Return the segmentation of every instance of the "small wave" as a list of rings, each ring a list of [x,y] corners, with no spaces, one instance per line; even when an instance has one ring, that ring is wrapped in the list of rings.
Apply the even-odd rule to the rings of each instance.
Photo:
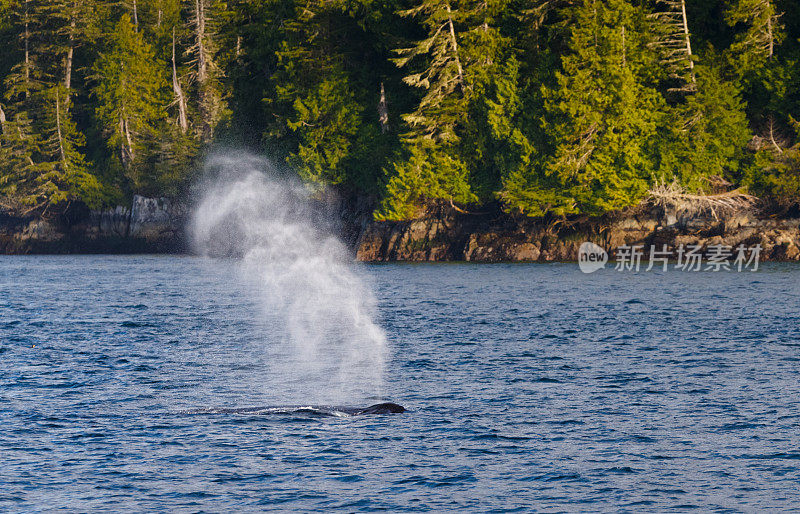
[[[185,411],[181,413],[188,414],[208,414],[212,415],[227,414],[252,415],[295,415],[299,414],[304,415],[326,417],[347,417],[355,414],[355,410],[351,411],[342,408],[330,407],[306,406],[270,406],[266,407],[224,408],[218,407],[204,408]]]
[[[741,457],[746,459],[783,460],[800,460],[800,450],[794,450],[796,451],[782,452],[772,453],[768,454],[742,455]]]
[[[557,379],[548,377],[539,377],[535,379],[534,378],[533,382],[538,383],[550,383],[554,384],[561,383],[561,381]]]
[[[603,470],[606,474],[634,474],[637,472],[632,468],[628,466],[621,466],[617,467],[613,467]]]
[[[154,326],[154,325],[150,323],[146,323],[131,321],[125,321],[121,323],[121,326],[125,328],[133,328],[150,327]]]
[[[577,473],[564,473],[553,472],[532,476],[519,479],[525,481],[552,482],[567,481],[578,481],[582,479],[581,475]]]

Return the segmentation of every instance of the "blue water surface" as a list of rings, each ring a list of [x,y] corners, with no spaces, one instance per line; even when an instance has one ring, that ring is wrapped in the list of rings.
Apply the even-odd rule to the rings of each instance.
[[[408,407],[407,413],[381,416],[329,417],[300,412],[277,415],[191,413],[193,409],[247,406],[279,402],[280,385],[270,375],[263,346],[271,343],[268,329],[259,318],[257,292],[237,285],[235,263],[176,256],[0,256],[0,511],[259,511],[270,510],[333,511],[656,511],[698,509],[726,512],[798,509],[800,499],[800,266],[769,264],[757,272],[580,273],[576,264],[487,265],[449,264],[360,266],[360,272],[372,285],[392,350],[381,395]]]

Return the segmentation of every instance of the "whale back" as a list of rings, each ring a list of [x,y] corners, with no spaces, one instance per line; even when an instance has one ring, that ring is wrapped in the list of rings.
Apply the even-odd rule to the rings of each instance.
[[[386,402],[384,403],[376,404],[368,407],[357,413],[360,414],[386,414],[401,413],[405,412],[405,408],[402,406],[395,403]]]
[[[188,414],[241,414],[264,415],[288,415],[297,414],[315,416],[347,416],[403,413],[406,409],[397,403],[385,402],[364,408],[341,406],[268,406],[233,408],[204,408],[184,411]]]

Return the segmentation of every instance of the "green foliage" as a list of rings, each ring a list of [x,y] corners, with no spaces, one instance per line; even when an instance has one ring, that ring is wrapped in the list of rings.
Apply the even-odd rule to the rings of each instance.
[[[93,93],[97,99],[95,115],[107,138],[107,146],[115,153],[127,177],[136,189],[147,186],[149,178],[144,173],[143,163],[147,161],[155,136],[155,129],[159,120],[163,117],[165,104],[163,90],[166,86],[162,70],[165,66],[157,60],[151,47],[144,40],[142,33],[135,30],[129,16],[125,14],[120,19],[110,36],[108,49],[96,62],[94,68],[97,80]]]
[[[557,73],[557,86],[544,90],[546,115],[543,121],[547,134],[555,143],[555,153],[545,163],[527,173],[523,169],[511,176],[502,195],[511,208],[534,216],[550,212],[560,215],[581,213],[596,214],[633,205],[643,197],[653,170],[652,140],[656,137],[665,104],[658,92],[641,80],[642,65],[636,60],[637,53],[641,54],[646,40],[637,30],[637,10],[623,0],[604,2],[588,0],[574,9],[569,51],[562,59],[562,71]]]
[[[395,164],[394,173],[387,186],[387,194],[376,213],[376,220],[399,220],[412,218],[422,214],[425,206],[432,200],[448,200],[452,206],[453,202],[470,203],[477,199],[470,190],[468,184],[468,171],[462,160],[441,151],[431,140],[422,138],[409,147],[410,153],[409,157]]]
[[[800,141],[791,147],[786,149],[773,146],[769,146],[758,151],[756,155],[756,165],[750,168],[743,178],[743,182],[751,192],[772,198],[780,205],[787,207],[800,205]],[[800,130],[800,123],[791,118],[792,124],[796,130]]]
[[[22,52],[14,57],[20,60],[12,65],[4,81],[4,102],[8,109],[2,109],[3,122],[0,138],[0,189],[7,200],[6,207],[44,215],[78,200],[95,207],[102,203],[102,187],[93,175],[82,151],[85,141],[72,118],[70,110],[72,106],[71,90],[65,86],[69,81],[72,62],[70,48],[75,49],[86,30],[84,26],[72,21],[77,16],[76,9],[85,5],[81,1],[69,6],[62,5],[55,1],[35,3],[22,2],[6,6],[11,12],[12,27],[22,31],[22,39],[18,43]],[[61,6],[66,12],[56,12]]]
[[[321,81],[303,97],[294,99],[295,116],[288,121],[289,128],[300,134],[299,150],[290,156],[289,163],[294,165],[303,180],[320,186],[326,184],[340,184],[345,178],[346,170],[342,169],[343,160],[347,157],[359,128],[362,108],[354,99],[343,73],[332,70],[332,75]]]
[[[725,13],[726,22],[733,27],[742,25],[746,28],[737,35],[729,50],[738,69],[743,72],[760,68],[770,59],[774,56],[776,46],[780,45],[785,35],[780,19],[773,0],[734,0]]]
[[[705,66],[697,66],[698,93],[688,97],[685,103],[675,107],[670,111],[669,135],[665,137],[659,174],[662,181],[670,182],[675,179],[690,191],[708,190],[708,178],[717,177],[733,181],[738,180],[742,165],[746,165],[749,159],[745,152],[745,148],[751,136],[739,91],[734,82],[723,80],[718,69]]]
[[[132,194],[181,196],[205,153],[219,143],[248,148],[284,163],[316,192],[330,187],[373,201],[378,219],[399,220],[421,216],[435,208],[484,211],[487,204],[530,216],[595,215],[636,205],[656,182],[677,180],[686,190],[704,192],[725,182],[786,204],[797,202],[800,99],[800,7],[795,0],[656,1],[622,0],[269,0],[122,0],[0,0],[0,176],[0,207],[52,215],[76,200],[95,207],[126,200]]]
[[[284,23],[284,37],[275,53],[277,71],[269,83],[274,89],[265,96],[264,103],[274,119],[265,132],[271,147],[286,155],[286,161],[312,189],[319,190],[331,185],[340,185],[364,191],[375,191],[381,168],[394,135],[378,133],[378,114],[375,109],[380,80],[371,73],[363,73],[368,64],[356,65],[371,58],[372,50],[355,52],[368,38],[364,13],[350,10],[345,3],[315,1],[294,4],[294,20]]]
[[[533,165],[536,150],[525,131],[529,122],[525,117],[525,108],[518,61],[512,56],[497,66],[495,71],[487,76],[485,80],[477,82],[474,88],[475,95],[470,107],[469,120],[461,147],[467,156],[468,165],[471,171],[471,186],[480,201],[490,200],[502,186],[502,180],[516,173],[523,173]]]

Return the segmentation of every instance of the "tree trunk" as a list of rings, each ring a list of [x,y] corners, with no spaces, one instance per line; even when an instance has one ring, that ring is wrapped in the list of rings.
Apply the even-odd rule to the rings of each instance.
[[[1,104],[0,105],[0,135],[5,134],[6,132],[6,123],[7,121],[6,116]],[[2,140],[0,137],[0,149],[2,146]]]
[[[385,133],[389,131],[388,118],[388,107],[385,95],[384,85],[381,81],[380,92],[380,98],[378,106],[379,121],[381,128],[381,133]]]
[[[74,51],[72,35],[70,39],[69,47],[67,53],[65,65],[65,73],[64,84],[66,89],[69,90],[71,87],[71,81]]]
[[[697,89],[690,35],[685,0],[657,0],[657,3],[665,7],[647,17],[655,20],[658,26],[654,27],[658,37],[648,45],[659,48],[661,53],[661,64],[668,70],[670,78],[680,80],[683,84],[679,87],[668,88],[669,92],[694,93]]]
[[[774,47],[773,24],[773,18],[770,14],[767,21],[768,39],[769,37],[768,46],[768,58],[771,59],[774,54]]]
[[[625,27],[623,24],[621,28],[622,51],[622,63],[623,67],[626,66],[626,36]]]
[[[177,72],[175,42],[175,29],[173,26],[172,43],[172,69],[173,89],[178,107],[178,120],[181,132],[185,134],[188,129],[188,123],[186,111],[186,102],[178,76]]]
[[[204,0],[195,0],[196,45],[197,49],[198,82],[202,85],[204,85],[207,79],[207,67],[205,47],[205,17]]]
[[[206,25],[205,0],[195,0],[195,28],[197,59],[198,103],[198,108],[201,121],[202,133],[201,137],[204,142],[210,142],[213,136],[213,127],[211,118],[212,114],[209,104],[211,99],[208,89],[208,65],[206,53]]]
[[[131,162],[133,161],[135,157],[133,148],[132,143],[132,138],[129,129],[129,124],[126,118],[124,124],[125,134],[127,145],[129,157]]]
[[[60,156],[62,163],[64,172],[68,171],[68,166],[66,157],[65,153],[61,123],[60,94],[57,86],[55,90],[56,125],[57,134],[59,149]]]
[[[446,4],[446,8],[448,15],[448,21],[449,29],[454,56],[457,67],[459,83],[463,88],[463,70],[461,62],[459,57],[458,50],[458,45],[454,28],[454,26],[451,14],[451,9],[449,1]]]
[[[24,0],[24,60],[25,96],[26,100],[29,96],[30,82],[30,42],[29,19],[29,0]]]
[[[134,159],[134,153],[132,145],[132,138],[129,129],[128,122],[124,115],[120,115],[119,126],[120,135],[124,137],[124,139],[120,145],[120,155],[122,164],[125,169],[129,169]]]
[[[691,47],[690,34],[688,26],[688,19],[686,9],[685,0],[681,0],[681,6],[683,25],[685,40],[687,56],[689,60],[689,68],[691,71],[691,80],[692,84],[696,83],[696,77],[694,71],[694,65],[692,57],[692,51]]]
[[[138,18],[138,14],[137,1],[133,0],[132,5],[132,10],[134,29],[137,33],[138,31],[138,24],[139,26]]]
[[[64,85],[67,91],[68,98],[70,94],[73,64],[75,40],[76,24],[76,16],[78,15],[77,2],[73,2],[73,10],[70,21],[70,26],[68,40],[68,47],[65,62],[65,68]]]

